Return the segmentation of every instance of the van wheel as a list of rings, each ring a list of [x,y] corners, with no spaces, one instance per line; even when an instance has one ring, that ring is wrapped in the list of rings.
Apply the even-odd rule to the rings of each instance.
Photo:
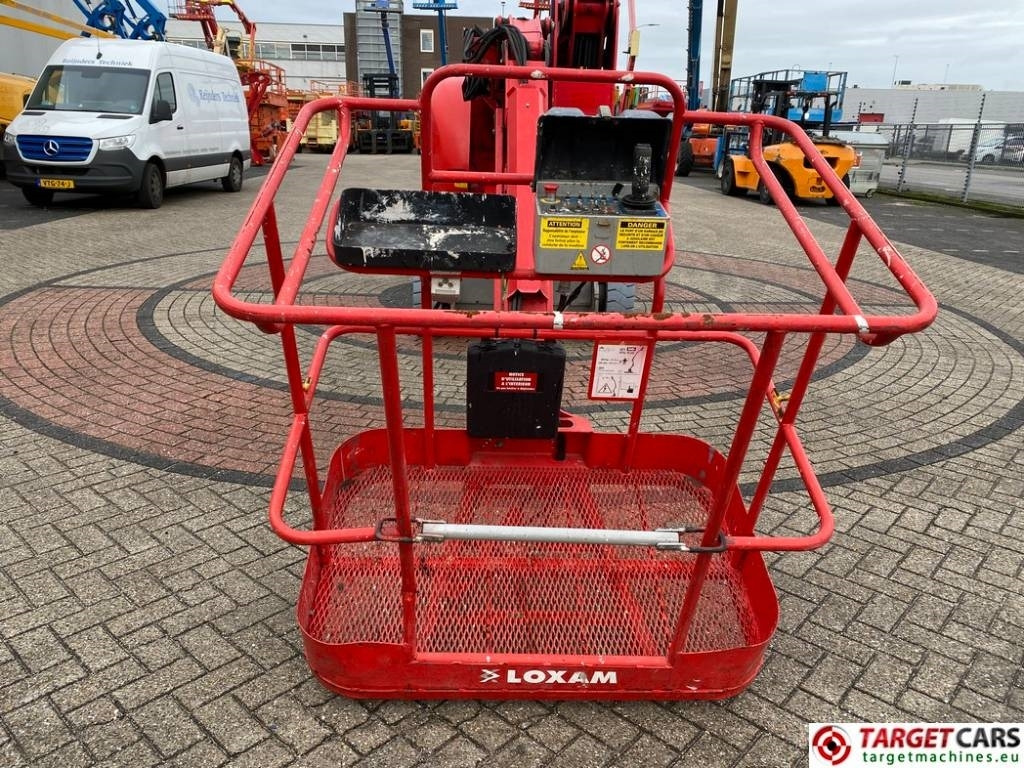
[[[141,208],[156,209],[162,205],[165,187],[163,174],[158,166],[150,161],[145,167],[142,176],[142,183],[136,195],[136,199]]]
[[[220,180],[224,191],[229,192],[239,192],[243,184],[243,165],[241,161],[237,156],[233,156],[230,162],[228,174]]]
[[[22,187],[22,193],[27,202],[36,207],[44,207],[50,205],[54,196],[54,191],[37,187]]]

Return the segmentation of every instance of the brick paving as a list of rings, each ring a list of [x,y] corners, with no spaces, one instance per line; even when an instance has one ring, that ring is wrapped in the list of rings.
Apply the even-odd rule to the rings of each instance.
[[[768,556],[782,615],[761,673],[747,691],[725,702],[359,702],[331,694],[310,677],[293,614],[306,553],[277,540],[265,522],[268,485],[289,419],[277,339],[223,316],[209,298],[210,281],[256,190],[252,179],[239,196],[198,188],[170,193],[164,208],[152,213],[114,204],[76,210],[72,200],[57,217],[26,208],[23,225],[0,228],[5,271],[0,276],[0,743],[0,765],[507,766],[782,766],[806,764],[806,722],[837,720],[1021,720],[1024,716],[1024,440],[1024,321],[1018,265],[986,266],[909,245],[902,249],[944,306],[933,329],[874,351],[840,340],[827,346],[823,370],[802,415],[802,433],[837,515],[837,535],[821,552]],[[815,305],[816,283],[772,209],[690,186],[675,188],[674,197],[680,264],[671,276],[668,301],[677,308],[787,309]],[[674,376],[651,393],[647,428],[685,431],[723,445],[746,369],[736,353],[682,346],[658,358]],[[340,344],[340,362],[324,376],[320,442],[325,450],[381,413],[367,341],[354,338]],[[325,301],[337,293],[366,307],[403,301],[410,287],[401,279],[358,277],[336,271],[323,256],[311,270],[308,300]],[[296,162],[279,212],[284,240],[295,241],[323,158],[304,156]],[[760,526],[766,533],[799,531],[807,514],[791,469],[784,472]],[[344,178],[374,178],[376,186],[416,185],[416,158],[355,157]],[[461,424],[462,347],[443,347],[438,382],[440,423]],[[567,381],[569,407],[605,427],[624,423],[624,409],[585,400],[582,375]],[[858,293],[872,309],[887,310],[897,301],[878,267],[868,262],[854,274]],[[827,221],[808,222],[833,253],[844,232]],[[793,376],[801,345],[787,344],[778,380]],[[243,275],[243,290],[262,290],[260,268]],[[409,402],[416,401],[417,379],[404,363]],[[570,359],[585,360],[590,351],[569,347]]]

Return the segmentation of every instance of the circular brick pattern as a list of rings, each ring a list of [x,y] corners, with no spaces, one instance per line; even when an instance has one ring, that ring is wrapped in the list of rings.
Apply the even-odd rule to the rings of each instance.
[[[77,445],[173,471],[258,484],[268,483],[291,418],[279,339],[227,317],[216,308],[209,290],[212,275],[189,270],[189,254],[176,254],[117,267],[55,280],[8,298],[0,325],[9,343],[0,390],[7,413],[22,423]],[[926,463],[1003,432],[1007,424],[980,423],[980,415],[1001,408],[1010,422],[1021,414],[1011,377],[994,377],[995,371],[1021,366],[1012,342],[969,316],[948,312],[939,321],[940,332],[906,337],[870,355],[850,337],[831,337],[825,347],[811,395],[801,415],[802,433],[811,450],[819,439],[842,458],[837,478]],[[725,448],[751,372],[745,353],[732,345],[673,343],[660,346],[645,407],[644,429],[687,432]],[[668,308],[689,311],[814,311],[817,305],[808,270],[710,254],[685,254],[667,289]],[[379,372],[372,335],[345,336],[335,344],[321,382],[314,419],[321,461],[345,437],[382,421]],[[302,302],[338,302],[369,307],[393,304],[408,293],[408,279],[354,275],[340,271],[324,257],[313,260]],[[625,428],[630,406],[587,399],[591,344],[566,343],[569,362],[562,406],[604,428]],[[464,424],[465,339],[440,339],[437,343],[436,397],[439,427]],[[420,423],[422,402],[418,341],[410,336],[400,340],[403,397],[410,425]],[[179,278],[156,292],[118,287],[133,269],[152,271],[161,263]],[[898,311],[897,292],[861,281],[855,291],[870,311]],[[783,392],[795,374],[807,338],[793,335],[787,341],[775,380]],[[947,424],[927,437],[906,438],[906,424],[928,418],[937,402],[950,402]],[[247,266],[239,281],[239,294],[266,300],[264,265]],[[307,360],[318,336],[308,328],[298,334],[303,355]],[[640,306],[650,301],[649,285],[638,288]],[[965,354],[982,347],[985,355]]]

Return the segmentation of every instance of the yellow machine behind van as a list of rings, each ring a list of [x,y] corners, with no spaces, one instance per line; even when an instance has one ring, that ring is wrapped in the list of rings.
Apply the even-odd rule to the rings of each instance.
[[[22,110],[36,82],[30,78],[16,74],[0,73],[0,137],[1,139],[7,127]]]

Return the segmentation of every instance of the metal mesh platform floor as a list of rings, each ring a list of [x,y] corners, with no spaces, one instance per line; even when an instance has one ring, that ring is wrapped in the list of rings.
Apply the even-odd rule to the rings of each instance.
[[[417,588],[417,649],[424,652],[657,656],[666,654],[697,556],[645,548],[566,544],[451,541],[413,545]],[[682,473],[662,470],[622,471],[569,466],[409,468],[413,517],[503,525],[568,526],[645,530],[703,524],[711,497],[710,491]],[[325,547],[310,554],[319,559],[318,578],[304,583],[299,614],[307,632],[322,643],[403,642],[398,545],[388,541]],[[753,610],[731,556],[715,554],[684,650],[692,652],[744,646],[757,634]],[[345,481],[329,502],[328,521],[335,528],[373,525],[392,514],[393,500],[390,469],[378,466]]]

